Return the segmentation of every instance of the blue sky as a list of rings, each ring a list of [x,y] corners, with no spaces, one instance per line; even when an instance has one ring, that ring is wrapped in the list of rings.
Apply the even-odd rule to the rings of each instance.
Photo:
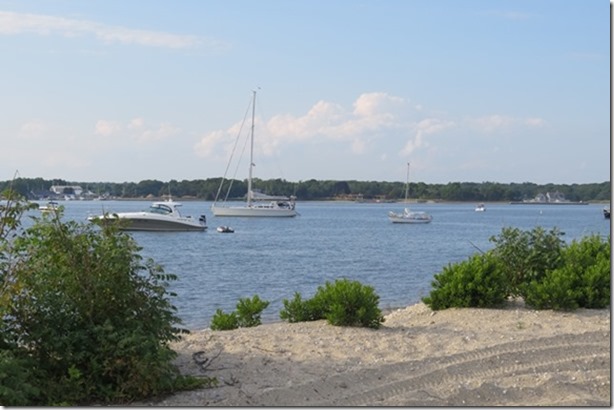
[[[2,58],[0,85],[0,180],[11,179],[17,170],[22,177],[60,178],[78,182],[204,179],[223,175],[253,90],[258,88],[254,175],[261,178],[404,181],[407,161],[411,163],[411,180],[432,183],[493,181],[497,182],[574,183],[604,182],[610,179],[611,138],[610,121],[610,2],[603,0],[498,0],[482,1],[460,0],[118,0],[0,0],[0,51]],[[247,176],[246,159],[234,175],[241,180]]]

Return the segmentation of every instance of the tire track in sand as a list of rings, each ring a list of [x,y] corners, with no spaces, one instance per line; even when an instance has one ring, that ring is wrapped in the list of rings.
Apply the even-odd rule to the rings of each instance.
[[[516,342],[510,342],[448,356],[409,361],[372,368],[359,369],[335,375],[322,380],[281,389],[272,389],[257,395],[257,403],[267,405],[316,406],[351,406],[384,405],[392,400],[397,406],[412,401],[412,397],[433,397],[439,405],[445,404],[455,386],[469,385],[472,380],[485,380],[497,384],[495,380],[515,376],[575,370],[610,370],[610,356],[609,333],[599,332],[590,332],[581,334],[567,334]],[[241,404],[248,405],[253,399],[244,396]]]

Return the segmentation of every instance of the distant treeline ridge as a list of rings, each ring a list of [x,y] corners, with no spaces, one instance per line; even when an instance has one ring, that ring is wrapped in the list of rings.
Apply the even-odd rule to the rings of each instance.
[[[0,182],[0,190],[3,191],[10,187],[29,199],[44,199],[54,195],[49,191],[55,186],[55,194],[75,194],[74,187],[80,187],[82,191],[81,197],[132,198],[162,197],[169,194],[174,198],[195,198],[205,200],[214,200],[220,186],[221,178],[216,178],[162,182],[157,180],[145,180],[138,182],[113,183],[109,182],[75,182],[58,179],[50,180],[39,178],[17,178],[13,180]],[[574,184],[538,184],[527,182],[522,183],[470,182],[450,182],[446,184],[428,184],[420,182],[409,183],[409,196],[411,200],[470,201],[476,202],[497,201],[517,201],[535,198],[538,194],[561,193],[569,201],[609,201],[611,197],[611,185],[609,181],[598,183]],[[278,179],[263,180],[254,178],[253,184],[256,189],[264,194],[294,196],[301,200],[322,200],[335,199],[358,200],[397,200],[405,198],[405,182],[310,180],[295,182]],[[244,198],[247,191],[247,181],[233,180],[229,198]],[[221,197],[224,198],[230,181],[226,180],[221,190]],[[57,192],[59,187],[64,187],[62,192]]]

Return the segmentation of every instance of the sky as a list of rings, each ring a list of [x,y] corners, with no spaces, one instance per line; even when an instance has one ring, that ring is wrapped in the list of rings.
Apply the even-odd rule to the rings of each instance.
[[[249,104],[256,90],[256,117],[254,131],[254,176],[263,179],[312,180],[405,181],[409,162],[411,182],[594,183],[610,181],[611,145],[611,4],[604,0],[71,0],[0,0],[0,180],[11,180],[15,174],[28,178],[61,179],[74,182],[136,182],[148,179],[180,181],[221,177],[247,178],[249,160],[242,137],[250,127]]]

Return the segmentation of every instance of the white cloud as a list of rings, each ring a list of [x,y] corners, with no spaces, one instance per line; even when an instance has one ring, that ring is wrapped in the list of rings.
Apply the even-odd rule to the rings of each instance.
[[[403,156],[409,156],[419,148],[428,147],[428,143],[424,137],[428,135],[435,134],[443,131],[456,125],[455,123],[451,121],[433,118],[426,118],[417,123],[415,127],[415,134],[413,138],[408,141],[403,149],[400,153]]]
[[[99,120],[95,126],[95,134],[100,135],[107,137],[115,134],[121,130],[121,124],[115,121]]]
[[[43,122],[39,120],[33,120],[26,123],[22,124],[19,135],[22,138],[26,139],[30,139],[35,138],[44,134],[48,128],[48,125]]]
[[[131,139],[139,143],[143,143],[155,141],[159,141],[167,139],[181,131],[181,129],[167,122],[161,123],[157,125],[153,125],[146,124],[143,118],[138,117],[132,119],[125,124],[118,121],[108,120],[97,120],[95,127],[95,134],[119,140]]]
[[[395,155],[406,157],[415,155],[417,151],[428,148],[430,154],[439,152],[453,141],[449,138],[466,138],[465,142],[470,142],[471,135],[477,132],[488,134],[505,131],[513,130],[519,127],[540,127],[545,125],[545,121],[537,117],[518,118],[502,114],[496,114],[461,120],[449,118],[445,114],[428,112],[419,104],[411,103],[406,99],[383,93],[376,92],[360,94],[349,109],[337,103],[322,100],[317,102],[303,115],[281,114],[273,116],[268,122],[264,123],[258,117],[256,127],[256,155],[281,155],[284,146],[300,144],[318,144],[322,146],[331,142],[336,143],[334,150],[345,143],[345,152],[355,155],[373,154],[382,159],[388,159]],[[241,124],[237,123],[227,130],[219,130],[208,133],[195,144],[194,151],[197,156],[219,159],[227,159],[232,152],[232,148]],[[244,131],[249,132],[249,125],[244,125]],[[434,140],[434,135],[441,136]],[[454,135],[449,131],[454,129]]]
[[[486,116],[470,119],[467,121],[470,127],[479,131],[480,132],[489,134],[499,131],[503,131],[513,129],[511,128],[520,126],[529,127],[541,127],[545,125],[546,121],[540,118],[519,118],[497,114]]]
[[[181,35],[157,31],[142,30],[116,26],[111,26],[87,20],[82,20],[46,15],[0,11],[0,34],[9,35],[32,33],[45,36],[58,34],[68,38],[85,35],[92,35],[105,44],[117,43],[122,44],[180,49],[195,48],[204,45],[211,47],[217,47],[222,45],[214,41],[191,35]]]
[[[338,104],[321,100],[316,103],[302,116],[296,116],[289,114],[274,115],[267,123],[262,123],[258,120],[257,128],[258,148],[265,154],[270,155],[278,151],[281,145],[299,142],[312,142],[335,141],[347,142],[351,153],[361,154],[366,151],[368,143],[381,137],[391,130],[402,128],[410,129],[411,125],[406,120],[414,115],[415,109],[409,106],[404,99],[383,93],[366,93],[359,96],[353,104],[353,109],[349,110]],[[236,124],[226,131],[214,131],[204,136],[194,147],[196,154],[205,157],[219,155],[215,147],[226,141],[233,140],[240,125]]]

